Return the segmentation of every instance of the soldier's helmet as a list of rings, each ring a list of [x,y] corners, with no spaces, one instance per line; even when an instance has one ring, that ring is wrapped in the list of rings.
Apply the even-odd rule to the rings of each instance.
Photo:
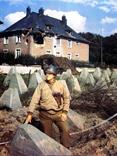
[[[52,65],[50,65],[46,68],[45,72],[46,74],[49,73],[56,75],[57,75],[57,70],[56,66]]]

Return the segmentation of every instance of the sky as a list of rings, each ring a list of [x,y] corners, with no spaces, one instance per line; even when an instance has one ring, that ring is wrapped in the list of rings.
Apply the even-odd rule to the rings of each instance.
[[[0,31],[4,30],[5,29],[22,18],[26,15],[26,9],[29,5],[30,7],[32,12],[38,12],[39,9],[42,8],[44,9],[44,14],[53,17],[60,19],[61,19],[63,15],[65,15],[67,19],[67,24],[77,32],[84,32],[84,33],[88,32],[96,34],[99,34],[103,36],[109,36],[115,33],[117,33],[117,0],[0,0],[0,20],[4,22],[4,24],[0,26]]]

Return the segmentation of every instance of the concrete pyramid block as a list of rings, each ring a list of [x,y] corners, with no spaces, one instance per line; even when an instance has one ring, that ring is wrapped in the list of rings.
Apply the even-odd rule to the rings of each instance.
[[[31,89],[35,89],[39,83],[43,81],[42,77],[41,76],[38,72],[34,72],[33,74],[32,72],[31,79],[30,77],[28,88]]]
[[[79,77],[79,81],[85,84],[87,77],[89,73],[87,68],[84,68],[81,72]]]
[[[98,67],[97,67],[94,72],[93,75],[96,80],[99,80],[101,77],[102,73],[100,68]]]
[[[15,88],[9,88],[9,89],[5,91],[2,95],[0,99],[0,106],[2,107],[6,107],[12,109],[16,109],[22,107],[22,105],[19,97],[18,90]]]
[[[11,88],[17,88],[20,95],[21,94],[22,94],[28,91],[28,89],[21,75],[17,73],[13,74],[12,74],[10,79],[9,86]]]
[[[101,77],[97,82],[95,86],[95,88],[106,89],[108,89],[108,86],[106,81],[104,77]]]
[[[83,131],[84,127],[84,124],[86,120],[84,117],[71,109],[69,109],[68,115],[68,119],[71,120],[74,125],[80,129],[82,129]]]
[[[4,86],[8,86],[9,84],[10,79],[13,73],[14,75],[16,72],[16,68],[14,67],[12,67],[9,71],[7,75],[4,80],[3,84]]]
[[[67,78],[66,82],[69,90],[70,92],[71,93],[75,91],[77,92],[81,92],[80,84],[79,83],[77,79],[77,78],[72,75],[70,78]]]
[[[63,72],[60,77],[60,79],[67,80],[69,77],[70,79],[71,74],[70,74],[67,72]]]
[[[106,70],[104,70],[102,74],[102,78],[103,76],[108,84],[109,83],[111,82],[110,78],[108,74],[108,71]]]
[[[90,73],[89,73],[86,80],[86,84],[89,85],[94,86],[95,84],[95,80],[92,74]]]
[[[11,145],[12,155],[15,156],[50,156],[69,156],[73,154],[66,148],[57,142],[53,139],[48,136],[33,126],[28,124],[24,124],[20,126],[19,126],[13,139]]]
[[[112,73],[110,68],[107,68],[106,70],[109,76],[110,77]]]
[[[117,79],[117,70],[115,69],[113,69],[111,77],[111,80],[114,81]]]

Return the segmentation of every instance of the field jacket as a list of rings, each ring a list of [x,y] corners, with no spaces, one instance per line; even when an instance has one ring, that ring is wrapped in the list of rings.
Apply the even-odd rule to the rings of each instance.
[[[70,96],[68,88],[63,85],[60,81],[56,80],[53,84],[49,84],[45,81],[44,81],[39,84],[38,85],[33,95],[31,102],[29,106],[29,112],[33,113],[33,111],[37,108],[39,108],[39,110],[43,110],[46,111],[51,114],[54,114],[59,111],[63,111],[68,112],[70,103]],[[56,97],[57,96],[59,96],[59,102],[57,102]],[[54,96],[55,94],[55,98]]]

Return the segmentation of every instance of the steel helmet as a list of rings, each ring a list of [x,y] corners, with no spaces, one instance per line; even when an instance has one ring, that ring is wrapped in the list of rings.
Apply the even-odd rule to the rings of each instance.
[[[48,74],[46,73],[51,73],[55,75],[57,75],[57,69],[54,65],[50,65],[46,68],[45,73]]]

